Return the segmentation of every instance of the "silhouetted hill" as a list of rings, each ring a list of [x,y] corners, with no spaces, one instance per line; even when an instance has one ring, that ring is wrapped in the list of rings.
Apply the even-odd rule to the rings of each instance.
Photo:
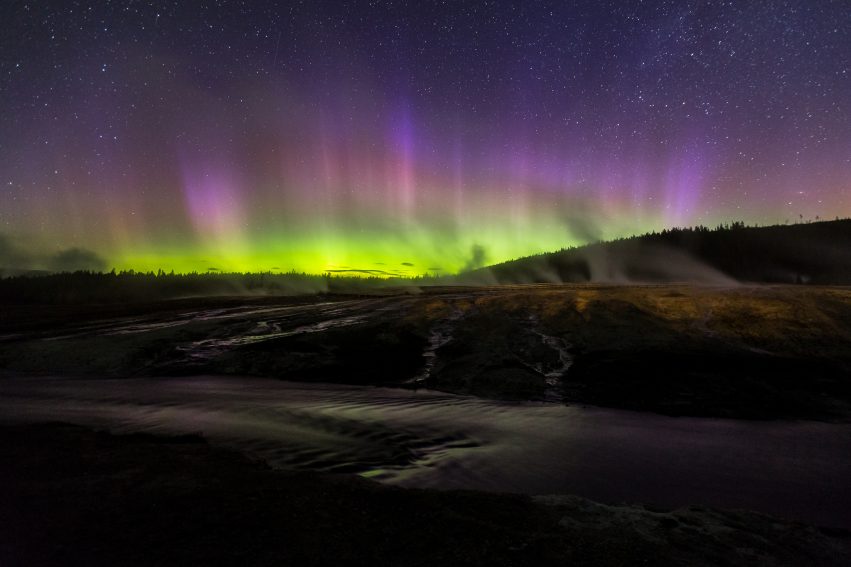
[[[668,230],[518,259],[463,274],[455,279],[467,283],[490,283],[615,282],[657,282],[730,283],[734,281],[764,283],[851,284],[851,219],[764,227],[748,227],[739,222],[712,229],[701,227]]]

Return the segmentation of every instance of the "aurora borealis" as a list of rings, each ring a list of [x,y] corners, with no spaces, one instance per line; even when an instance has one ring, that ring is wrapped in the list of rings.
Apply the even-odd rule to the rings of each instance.
[[[120,269],[150,270],[331,271],[377,274],[445,273],[581,243],[668,227],[725,222],[772,223],[851,215],[851,10],[845,0],[758,1],[418,2],[142,2],[8,1],[0,10],[0,267],[44,268],[58,253]]]

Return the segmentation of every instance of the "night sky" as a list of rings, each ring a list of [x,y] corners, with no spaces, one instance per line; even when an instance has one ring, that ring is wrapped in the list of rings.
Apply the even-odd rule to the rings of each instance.
[[[81,267],[151,270],[356,270],[377,274],[448,272],[594,240],[664,228],[738,220],[759,224],[851,216],[851,4],[846,0],[758,1],[396,2],[6,1],[0,16],[0,266],[24,268]]]

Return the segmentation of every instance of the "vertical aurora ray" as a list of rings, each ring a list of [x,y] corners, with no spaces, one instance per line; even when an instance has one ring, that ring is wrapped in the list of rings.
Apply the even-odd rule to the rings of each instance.
[[[232,172],[209,167],[197,169],[185,167],[183,171],[183,191],[188,217],[199,241],[227,251],[234,247],[241,248],[244,241],[245,220],[242,211],[241,201],[242,195],[241,189]]]

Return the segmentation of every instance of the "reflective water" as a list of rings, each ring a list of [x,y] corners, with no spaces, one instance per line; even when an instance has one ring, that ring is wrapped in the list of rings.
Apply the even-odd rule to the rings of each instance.
[[[0,381],[0,419],[7,421],[60,420],[109,428],[114,431],[198,432],[215,442],[247,452],[278,467],[359,473],[391,484],[422,487],[479,489],[537,494],[574,493],[605,502],[641,502],[667,507],[695,504],[750,509],[824,525],[851,526],[851,425],[810,422],[765,422],[667,417],[650,414],[543,403],[507,403],[427,391],[329,385],[311,385],[252,378],[199,377],[172,379],[83,380],[75,379],[9,379]]]

